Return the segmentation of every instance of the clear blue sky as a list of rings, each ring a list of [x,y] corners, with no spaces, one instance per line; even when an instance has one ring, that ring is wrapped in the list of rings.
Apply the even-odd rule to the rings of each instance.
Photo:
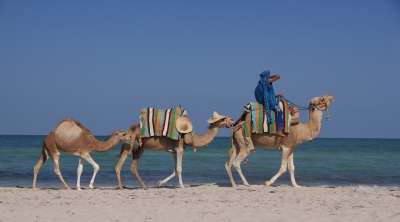
[[[126,130],[130,124],[139,123],[140,110],[145,107],[165,109],[180,106],[187,109],[196,133],[201,134],[205,132],[208,125],[205,120],[211,117],[213,110],[236,119],[240,116],[243,105],[255,100],[253,93],[261,72],[268,69],[274,74],[281,74],[281,79],[274,83],[275,91],[282,87],[284,96],[299,105],[306,106],[311,98],[330,93],[336,97],[329,110],[332,121],[323,121],[320,137],[349,138],[400,138],[400,98],[400,2],[395,0],[276,1],[68,1],[0,1],[0,134],[11,135],[46,135],[62,118],[73,117],[79,121],[96,135],[107,135],[116,129]],[[301,111],[301,122],[305,123],[308,117],[306,111]],[[229,130],[222,129],[217,136],[229,136]]]

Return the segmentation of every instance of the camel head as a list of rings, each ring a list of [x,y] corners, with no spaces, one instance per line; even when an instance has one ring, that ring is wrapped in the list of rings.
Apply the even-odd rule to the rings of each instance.
[[[130,143],[132,139],[133,138],[129,135],[128,135],[124,132],[120,130],[116,130],[115,133],[115,135],[117,135],[122,143]]]
[[[217,126],[219,128],[224,128],[222,127],[230,128],[234,123],[233,119],[232,119],[227,116],[219,115],[218,113],[214,111],[213,113],[213,117],[206,121],[211,124],[209,125],[212,126]]]
[[[322,111],[328,109],[329,104],[334,100],[334,96],[331,94],[327,94],[322,96],[313,98],[309,103],[310,108],[317,108],[317,109]]]

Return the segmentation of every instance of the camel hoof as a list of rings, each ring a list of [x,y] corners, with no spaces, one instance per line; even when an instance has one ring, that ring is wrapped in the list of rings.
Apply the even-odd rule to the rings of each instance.
[[[267,181],[266,183],[266,187],[268,187],[273,183],[268,181]]]
[[[163,183],[161,180],[159,181],[158,182],[158,186],[160,187]]]
[[[66,190],[71,190],[71,188],[70,187],[66,187]]]
[[[143,186],[144,191],[145,190],[148,190],[148,187],[147,186]]]
[[[123,187],[119,187],[118,186],[119,190],[124,190],[124,188]]]
[[[93,185],[89,185],[89,188],[93,190],[94,188],[94,186]]]
[[[301,188],[301,186],[300,186],[296,184],[297,185],[293,185],[293,188]]]
[[[77,188],[77,190],[83,190],[81,188]]]
[[[244,183],[245,186],[249,187],[251,186],[247,183]]]
[[[236,189],[240,188],[235,184],[234,184],[231,186],[235,189]]]

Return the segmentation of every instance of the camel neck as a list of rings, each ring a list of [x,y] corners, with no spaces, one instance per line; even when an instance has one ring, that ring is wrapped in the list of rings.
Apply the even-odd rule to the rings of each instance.
[[[321,111],[317,109],[311,110],[310,108],[309,112],[309,116],[308,121],[306,124],[310,133],[309,137],[310,139],[308,140],[312,140],[319,134],[321,126],[322,114],[323,114],[322,111]]]
[[[193,142],[193,146],[196,147],[203,147],[210,143],[215,137],[217,134],[219,130],[219,127],[214,125],[210,125],[207,131],[202,135],[194,135]]]
[[[94,151],[99,152],[104,152],[109,150],[115,146],[119,141],[119,137],[114,133],[105,140],[103,141],[94,140],[96,141],[93,143],[93,147],[92,147]]]

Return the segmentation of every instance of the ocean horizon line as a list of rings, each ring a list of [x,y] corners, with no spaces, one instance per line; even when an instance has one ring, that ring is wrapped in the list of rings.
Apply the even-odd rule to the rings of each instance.
[[[368,137],[317,137],[314,139],[383,139],[396,140],[400,139],[400,137],[398,138],[386,138]],[[42,134],[0,134],[0,136],[47,136],[47,133],[46,135]],[[94,135],[92,136],[99,137],[107,137],[110,135]],[[229,136],[217,136],[214,138],[229,138]]]

